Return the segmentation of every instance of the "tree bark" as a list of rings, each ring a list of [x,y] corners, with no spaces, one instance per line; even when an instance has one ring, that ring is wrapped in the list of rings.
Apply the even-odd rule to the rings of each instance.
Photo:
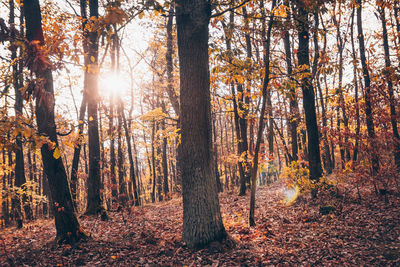
[[[315,106],[315,96],[313,86],[311,82],[312,79],[310,71],[309,48],[309,26],[308,13],[303,5],[304,5],[301,1],[297,1],[297,25],[299,46],[297,55],[299,68],[301,69],[300,73],[301,77],[301,86],[303,94],[303,106],[305,113],[308,146],[307,144],[308,152],[308,158],[310,174],[310,179],[317,183],[322,175],[322,170],[320,157],[319,136]],[[313,192],[314,195],[317,192]]]
[[[208,28],[211,12],[211,4],[205,0],[178,0],[176,5],[180,75],[180,100],[182,155],[181,163],[183,198],[183,241],[190,247],[201,247],[215,240],[220,240],[226,236],[221,216],[213,160],[211,139],[212,135],[211,120],[210,86],[208,44]]]
[[[94,215],[105,211],[104,209],[100,192],[101,183],[100,160],[100,146],[98,120],[98,75],[99,71],[98,58],[98,34],[96,29],[91,31],[87,32],[89,64],[85,67],[85,75],[87,78],[85,85],[85,92],[87,96],[88,120],[88,134],[89,156],[89,174],[87,180],[87,205],[85,214],[90,215]],[[98,0],[89,0],[89,9],[91,18],[98,18]]]
[[[40,88],[41,94],[36,100],[36,116],[39,135],[47,136],[54,146],[50,146],[48,142],[41,147],[41,152],[44,170],[47,177],[52,200],[51,204],[55,218],[55,222],[57,235],[57,240],[73,243],[86,236],[81,230],[80,226],[74,211],[74,207],[69,187],[67,175],[62,160],[58,155],[59,152],[54,112],[54,100],[53,79],[50,66],[43,62],[39,69],[30,64],[30,69],[35,72],[36,77],[44,81],[43,88]],[[40,8],[38,0],[25,0],[23,5],[26,24],[26,36],[35,52],[40,52],[41,47],[44,43],[43,33],[41,23],[41,17]],[[32,42],[38,40],[39,44]]]

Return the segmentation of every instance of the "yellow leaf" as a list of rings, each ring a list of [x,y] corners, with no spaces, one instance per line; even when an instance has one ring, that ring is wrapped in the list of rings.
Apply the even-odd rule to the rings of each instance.
[[[53,153],[53,157],[56,159],[59,159],[61,155],[60,151],[58,147],[56,147]]]
[[[91,115],[89,118],[89,121],[93,121],[93,117]]]
[[[95,58],[96,57],[92,56],[90,58],[92,62],[95,62]]]

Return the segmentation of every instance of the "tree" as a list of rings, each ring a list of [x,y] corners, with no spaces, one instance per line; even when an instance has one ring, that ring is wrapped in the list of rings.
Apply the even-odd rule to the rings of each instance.
[[[365,114],[368,136],[370,140],[371,144],[371,153],[372,171],[372,175],[376,175],[379,170],[379,158],[376,150],[375,143],[375,128],[373,119],[371,97],[371,81],[369,72],[369,68],[367,62],[365,49],[364,36],[362,22],[362,0],[356,0],[357,9],[356,7],[357,15],[357,22],[358,36],[360,55],[364,80],[365,91],[364,95],[365,105]]]
[[[256,185],[258,168],[259,160],[259,154],[261,145],[263,138],[263,133],[265,125],[264,117],[266,110],[267,101],[270,96],[270,90],[269,86],[270,78],[270,53],[271,35],[274,19],[274,15],[272,15],[268,23],[268,28],[266,29],[265,25],[265,21],[263,21],[262,32],[262,37],[264,45],[264,74],[262,86],[262,99],[261,110],[258,123],[257,136],[255,148],[253,158],[251,173],[251,192],[250,199],[249,222],[249,226],[255,226],[255,203]],[[264,18],[265,18],[265,11],[263,1],[260,1],[260,8]],[[276,0],[272,0],[271,11],[273,11],[276,5]]]
[[[12,66],[13,85],[15,93],[15,101],[14,108],[16,117],[16,121],[22,121],[23,111],[23,99],[21,91],[20,92],[22,85],[20,76],[23,76],[19,67],[20,62],[17,59],[17,46],[13,44],[10,46],[11,52],[11,59],[16,62]],[[22,134],[18,133],[15,138],[15,172],[15,186],[20,188],[23,187],[26,182],[24,163],[24,158],[22,138]],[[23,193],[22,197],[18,196],[15,196],[12,201],[13,210],[15,219],[19,219],[21,222],[21,228],[22,226],[22,219],[21,206],[20,199],[22,199],[25,215],[27,219],[32,219],[32,212],[30,207],[27,201],[27,197],[25,193]],[[14,1],[10,1],[10,15],[9,20],[11,25],[15,24]],[[16,35],[13,29],[11,32],[11,41],[15,40]],[[25,192],[26,188],[22,188]]]
[[[39,135],[49,138],[49,142],[42,145],[41,150],[44,171],[47,178],[52,201],[51,205],[54,215],[57,235],[56,239],[61,242],[73,243],[87,236],[81,231],[80,226],[74,211],[74,207],[69,187],[67,175],[60,153],[57,136],[54,111],[54,93],[52,72],[44,51],[44,38],[41,23],[41,14],[39,0],[25,0],[23,7],[26,24],[26,38],[31,43],[29,47],[32,51],[35,57],[28,61],[28,66],[31,71],[35,73],[37,81],[35,87],[36,93],[36,117]]]
[[[382,5],[378,8],[380,16],[382,27],[382,32],[383,42],[385,61],[385,68],[384,72],[386,77],[387,86],[389,99],[390,115],[390,119],[392,127],[393,138],[394,146],[394,158],[395,162],[398,172],[400,172],[400,136],[398,131],[397,122],[397,114],[395,102],[393,85],[392,76],[393,71],[390,56],[389,43],[388,38],[388,34],[386,25],[385,8],[385,3],[382,2],[378,4]]]
[[[211,136],[210,81],[208,54],[208,26],[211,14],[211,4],[206,0],[177,0],[176,5],[179,61],[180,73],[180,111],[182,156],[180,161],[182,174],[183,206],[183,240],[190,247],[201,247],[213,241],[223,239],[227,235],[221,218],[212,152]]]
[[[322,171],[320,155],[318,126],[316,117],[315,96],[311,79],[309,53],[309,24],[307,7],[303,1],[296,1],[297,7],[297,15],[296,13],[298,36],[298,50],[297,54],[300,73],[300,80],[303,96],[303,105],[305,116],[307,132],[308,154],[308,159],[310,174],[310,179],[317,183],[322,175]],[[314,195],[317,192],[313,192]]]
[[[102,199],[100,193],[101,182],[100,163],[100,142],[99,137],[98,114],[98,75],[99,71],[98,60],[98,33],[96,28],[92,26],[92,29],[84,33],[88,43],[88,53],[89,63],[85,69],[85,81],[84,88],[87,98],[88,129],[89,145],[89,175],[87,181],[87,190],[88,196],[87,205],[85,213],[91,215],[105,212],[102,203]],[[98,10],[98,0],[89,0],[89,8],[91,21],[90,23],[95,24],[99,15]]]

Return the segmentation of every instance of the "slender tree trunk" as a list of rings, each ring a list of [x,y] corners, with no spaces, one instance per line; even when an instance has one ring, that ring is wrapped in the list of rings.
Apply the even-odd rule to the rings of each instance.
[[[165,198],[169,198],[168,195],[169,195],[168,176],[168,170],[167,151],[167,138],[165,135],[165,121],[164,119],[161,123],[161,128],[163,132],[162,154],[162,159],[163,179],[163,193]]]
[[[375,136],[375,130],[372,111],[371,94],[371,83],[367,61],[365,53],[365,47],[363,30],[362,25],[362,0],[356,0],[357,8],[357,19],[358,37],[361,61],[364,79],[365,91],[364,99],[365,101],[365,111],[366,121],[368,136],[370,140],[370,145],[372,168],[372,175],[374,176],[378,173],[379,169],[379,157],[377,151]]]
[[[26,186],[23,185],[27,182],[26,181],[24,163],[24,159],[22,137],[21,133],[18,133],[16,137],[15,144],[15,168],[14,172],[15,176],[14,184],[15,186],[23,189],[23,191],[27,190]],[[20,89],[24,85],[19,83],[19,75],[24,75],[21,73],[19,73],[19,63],[18,61],[13,63],[12,69],[13,81],[13,85],[15,92],[15,103],[14,105],[15,115],[18,122],[22,122],[23,118],[22,119],[23,100],[22,95]],[[13,200],[15,210],[14,212],[19,214],[21,222],[21,228],[22,226],[22,216],[20,199],[22,199],[22,204],[24,208],[26,219],[32,219],[32,212],[25,192],[23,192],[21,198],[17,195]],[[10,1],[10,13],[9,20],[10,24],[15,24],[14,1]],[[16,61],[17,57],[17,48],[15,45],[11,45],[11,60]],[[14,30],[11,33],[11,37],[12,43],[16,37]]]
[[[251,172],[251,192],[250,199],[249,222],[249,226],[255,226],[255,204],[256,184],[258,168],[260,147],[262,142],[263,133],[265,124],[264,121],[264,116],[266,108],[266,104],[268,96],[268,90],[271,90],[268,87],[270,79],[270,52],[271,36],[272,28],[274,20],[274,16],[272,15],[268,23],[268,27],[269,28],[265,29],[265,21],[263,22],[262,35],[262,41],[265,42],[264,49],[264,75],[262,87],[262,101],[261,108],[258,125],[257,136],[255,148],[253,158],[253,162]],[[261,13],[265,19],[265,12],[263,3],[261,0]],[[276,0],[273,0],[272,2],[271,11],[275,8],[276,4]]]
[[[99,123],[98,114],[98,75],[99,71],[98,58],[98,34],[96,29],[85,33],[85,35],[88,39],[88,49],[89,63],[85,69],[85,74],[87,77],[84,90],[87,96],[88,119],[89,159],[89,174],[87,180],[87,205],[85,214],[92,215],[105,212],[102,202],[100,191],[101,185],[100,156],[100,145],[98,121]],[[98,11],[98,0],[89,0],[90,18],[96,18],[99,16]],[[94,24],[94,21],[89,22]]]
[[[9,208],[9,197],[7,196],[2,198],[2,217],[4,224],[4,225],[6,228],[9,224],[10,217]],[[3,189],[5,192],[10,185],[9,184],[9,183],[7,175],[3,175],[2,177],[2,181]],[[2,165],[5,166],[6,166],[6,150],[3,146],[2,153]]]
[[[84,92],[79,112],[78,125],[78,139],[75,144],[73,157],[71,171],[71,191],[75,206],[76,208],[77,206],[77,197],[78,175],[79,161],[80,157],[80,153],[82,146],[83,136],[84,120],[86,112],[87,103],[86,102],[86,95]]]
[[[386,25],[385,8],[380,6],[379,10],[382,27],[382,31],[383,43],[385,58],[385,68],[386,66],[385,73],[387,82],[389,99],[390,113],[391,122],[393,135],[394,149],[394,157],[398,172],[400,172],[400,138],[397,126],[397,122],[396,101],[394,96],[394,92],[392,78],[392,74],[393,70],[391,64],[389,46],[388,35]]]
[[[121,98],[118,102],[121,107],[120,108],[122,111],[123,127],[124,125],[125,134],[127,142],[128,153],[128,157],[130,166],[130,182],[132,183],[133,189],[134,201],[134,205],[137,206],[139,205],[139,199],[136,180],[134,163],[132,149],[130,132],[128,128],[128,123],[127,123],[123,109],[123,104]]]
[[[151,145],[152,144],[151,150],[151,154],[152,172],[152,188],[151,199],[154,204],[156,197],[156,178],[157,174],[156,169],[155,148],[155,142],[156,124],[154,120],[153,120],[152,125]]]
[[[213,241],[223,239],[226,235],[221,216],[212,153],[211,134],[211,118],[210,83],[208,45],[208,28],[211,12],[211,4],[205,0],[177,0],[176,5],[180,75],[180,100],[182,156],[180,163],[182,167],[183,211],[183,241],[190,247],[201,247]]]
[[[123,110],[121,105],[118,105],[117,111],[118,113],[118,117],[117,142],[118,165],[118,169],[119,191],[119,202],[121,206],[125,206],[127,205],[128,197],[127,185],[125,179],[124,158],[122,147],[122,114]]]
[[[298,161],[298,150],[297,133],[299,114],[299,110],[297,100],[297,95],[296,91],[295,82],[292,76],[293,72],[292,55],[290,47],[290,37],[289,33],[290,17],[289,13],[286,20],[287,25],[285,31],[283,41],[284,41],[285,55],[286,62],[287,66],[288,77],[289,97],[289,108],[290,112],[289,121],[289,128],[291,144],[291,156],[290,161]],[[289,6],[288,0],[285,0],[285,5]]]
[[[52,207],[55,218],[56,231],[58,240],[73,243],[86,236],[81,230],[80,226],[74,211],[74,207],[69,187],[67,175],[61,158],[59,152],[54,113],[54,96],[52,72],[49,65],[42,61],[42,68],[35,70],[37,78],[42,78],[45,82],[41,92],[41,96],[36,98],[36,116],[39,134],[47,136],[54,145],[52,147],[47,143],[42,146],[41,150],[43,165],[48,181],[52,202]],[[26,37],[31,43],[33,51],[39,52],[44,42],[43,33],[41,25],[41,17],[40,8],[38,0],[25,0],[23,5],[26,24]],[[36,44],[31,41],[40,41]],[[28,66],[32,69],[33,66]]]

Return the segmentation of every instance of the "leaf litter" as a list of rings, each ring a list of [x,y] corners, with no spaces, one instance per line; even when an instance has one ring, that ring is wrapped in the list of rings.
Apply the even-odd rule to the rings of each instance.
[[[281,201],[284,197],[283,185],[277,182],[272,185],[258,188],[256,204],[256,227],[249,227],[247,223],[249,196],[238,197],[235,191],[220,193],[221,210],[225,227],[229,236],[224,242],[212,242],[208,247],[198,250],[189,249],[181,240],[182,222],[182,199],[177,198],[164,202],[126,209],[119,212],[109,212],[109,220],[104,222],[95,217],[81,217],[81,227],[92,237],[87,241],[73,245],[62,245],[54,243],[55,231],[52,220],[39,220],[26,224],[20,231],[12,227],[0,231],[0,266],[214,266],[323,266],[327,265],[342,266],[400,266],[400,195],[392,194],[388,205],[367,190],[363,201],[359,202],[355,194],[348,194],[341,202],[341,208],[322,216],[320,208],[325,203],[324,197],[314,200],[304,196],[299,197],[293,205],[287,206]]]

